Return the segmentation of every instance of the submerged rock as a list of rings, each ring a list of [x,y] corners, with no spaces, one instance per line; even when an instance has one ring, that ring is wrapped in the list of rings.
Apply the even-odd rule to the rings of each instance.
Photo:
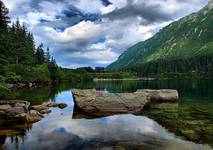
[[[42,104],[45,105],[48,107],[58,107],[58,104],[54,102],[49,102]]]
[[[66,108],[67,106],[67,104],[65,103],[59,103],[58,106],[60,109]]]
[[[176,90],[165,89],[159,90],[143,89],[139,90],[138,89],[136,93],[138,92],[142,93],[140,92],[147,94],[149,99],[152,101],[150,102],[177,102],[179,98],[178,91]]]
[[[198,103],[196,106],[192,107],[193,104],[189,103],[188,105],[186,104],[178,103],[180,104],[174,103],[167,103],[157,104],[158,103],[150,105],[149,109],[148,109],[141,114],[145,115],[153,119],[163,126],[167,128],[170,131],[175,133],[179,136],[182,136],[191,141],[198,143],[204,143],[213,146],[213,128],[212,115],[209,111],[208,116],[206,112],[207,111],[203,111],[197,112],[197,108],[201,107]]]
[[[40,113],[43,114],[47,114],[53,112],[51,110],[47,109],[43,110],[41,110]]]

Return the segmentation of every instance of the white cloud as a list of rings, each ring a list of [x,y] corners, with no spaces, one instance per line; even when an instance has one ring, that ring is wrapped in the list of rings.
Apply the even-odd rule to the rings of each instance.
[[[128,0],[110,0],[110,1],[115,8],[118,9],[122,8],[126,6],[128,2]]]
[[[15,10],[19,7],[24,4],[29,3],[32,1],[30,0],[2,0],[6,6],[11,10],[9,11],[14,11]]]
[[[55,3],[48,1],[42,1],[38,4],[40,7],[40,11],[43,12],[56,15],[61,13],[63,11],[67,9],[67,7],[66,3],[63,3],[59,1],[57,2],[53,2]]]
[[[84,12],[89,13],[100,13],[102,8],[104,8],[104,6],[101,1],[102,0],[88,0],[90,1],[86,0],[75,0],[74,2],[70,2],[72,3],[79,9]]]
[[[38,25],[42,19],[45,20],[51,21],[55,20],[55,16],[53,15],[51,15],[47,13],[34,11],[33,13],[33,11],[28,13],[27,12],[26,16],[24,16],[20,18],[19,18],[21,22],[24,22],[30,25],[31,26]]]
[[[52,40],[56,42],[65,43],[78,42],[80,40],[84,41],[99,37],[100,36],[102,32],[101,31],[101,26],[90,21],[82,21],[76,25],[68,28],[66,28],[64,32],[58,32],[55,30],[51,28],[47,27],[45,29],[47,34]]]
[[[116,9],[114,6],[115,5],[108,5],[107,7],[101,8],[101,14],[103,15],[111,12]]]

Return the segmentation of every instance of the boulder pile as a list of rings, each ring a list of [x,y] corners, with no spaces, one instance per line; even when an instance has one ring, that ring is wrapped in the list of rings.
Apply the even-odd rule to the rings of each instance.
[[[50,102],[44,103],[40,105],[37,105],[31,106],[29,102],[21,100],[0,100],[0,117],[2,117],[6,119],[21,121],[28,123],[34,123],[39,121],[45,116],[42,114],[46,114],[51,112],[50,108],[53,107],[58,107],[62,109],[68,106],[64,103],[60,103]]]

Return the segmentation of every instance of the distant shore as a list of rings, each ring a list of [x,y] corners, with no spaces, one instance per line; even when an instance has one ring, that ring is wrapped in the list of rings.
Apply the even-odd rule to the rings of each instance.
[[[148,81],[152,81],[156,79],[154,78],[120,78],[116,79],[114,78],[110,78],[104,79],[106,78],[94,78],[93,81],[120,81],[127,80],[132,81],[130,80],[135,81],[141,80]]]

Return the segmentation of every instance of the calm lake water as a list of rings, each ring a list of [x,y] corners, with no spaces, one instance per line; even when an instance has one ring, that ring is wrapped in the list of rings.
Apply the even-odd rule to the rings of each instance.
[[[74,84],[70,83],[62,84],[36,89],[18,89],[9,94],[0,93],[0,97],[7,99],[21,99],[28,100],[33,104],[40,104],[46,101],[65,102],[69,105],[64,109],[52,108],[52,113],[45,115],[44,119],[32,125],[27,124],[21,125],[3,121],[0,120],[0,149],[12,149],[31,150],[48,149],[52,150],[71,149],[86,149],[90,150],[97,149],[109,150],[114,149],[118,150],[129,149],[158,150],[209,150],[213,148],[213,80],[165,80],[161,81],[113,81],[95,82]],[[133,92],[139,89],[160,89],[165,88],[178,90],[180,95],[180,101],[176,104],[167,104],[153,105],[146,111],[140,115],[127,114],[121,115],[108,116],[100,118],[93,118],[81,114],[75,113],[71,89],[75,88],[82,89],[87,89],[91,88],[108,92]]]

